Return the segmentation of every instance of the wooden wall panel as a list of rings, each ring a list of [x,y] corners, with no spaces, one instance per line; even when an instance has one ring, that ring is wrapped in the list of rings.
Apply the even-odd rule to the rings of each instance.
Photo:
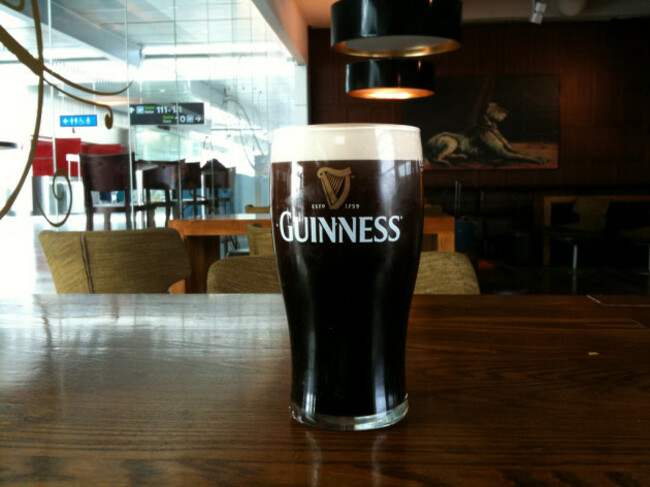
[[[650,19],[623,21],[576,23],[545,23],[539,26],[526,23],[469,25],[463,26],[463,45],[459,51],[428,58],[436,64],[437,76],[540,74],[555,74],[560,76],[560,133],[559,166],[558,170],[513,170],[455,171],[435,170],[425,172],[425,185],[432,187],[452,187],[457,180],[471,187],[630,185],[637,186],[650,183]],[[401,110],[399,102],[366,101],[349,98],[344,93],[344,65],[357,59],[333,52],[329,45],[329,29],[310,30],[310,79],[311,123],[360,122],[401,123]]]

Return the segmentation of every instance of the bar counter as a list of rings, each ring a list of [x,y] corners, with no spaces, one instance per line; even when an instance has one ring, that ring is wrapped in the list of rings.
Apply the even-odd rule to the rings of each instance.
[[[409,324],[406,367],[410,409],[404,421],[385,429],[362,432],[332,432],[307,427],[289,419],[290,370],[288,332],[280,295],[45,295],[16,299],[0,298],[0,485],[99,485],[430,486],[650,486],[650,300],[646,297],[601,296],[415,296]]]

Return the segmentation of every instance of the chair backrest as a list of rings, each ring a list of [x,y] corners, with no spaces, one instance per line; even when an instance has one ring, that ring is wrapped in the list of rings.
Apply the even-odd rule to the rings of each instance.
[[[205,187],[211,192],[216,194],[217,190],[222,189],[229,189],[228,180],[228,172],[224,170],[215,171],[211,172],[208,170],[202,169],[202,176],[204,180]]]
[[[414,294],[480,294],[478,282],[473,266],[467,257],[463,253],[435,251],[421,253],[419,268]]]
[[[250,214],[269,214],[270,212],[270,207],[268,206],[258,206],[250,205],[250,204],[245,206],[245,213]]]
[[[208,200],[210,204],[209,208],[212,212],[219,213],[231,213],[234,198],[236,179],[236,167],[231,167],[227,168],[214,159],[206,164],[201,169],[201,175],[203,182],[203,194]]]
[[[207,280],[207,293],[280,293],[281,289],[277,272],[275,257],[271,255],[232,257],[216,261],[209,269]],[[415,288],[415,294],[480,294],[478,282],[475,272],[470,261],[464,254],[452,252],[439,252],[423,252],[421,256],[418,275]]]
[[[605,198],[593,197],[578,197],[573,206],[573,211],[579,215],[579,222],[570,225],[572,228],[589,231],[601,231],[606,228],[607,218],[607,214],[610,204],[610,200]]]
[[[86,142],[82,142],[82,147],[81,151],[85,154],[90,154],[94,155],[99,154],[119,154],[125,152],[124,148],[121,144],[117,143],[111,144],[102,144]]]
[[[212,159],[205,164],[201,169],[201,173],[204,180],[205,187],[215,194],[217,189],[223,189],[230,188],[229,168],[227,168],[216,159]]]
[[[423,209],[423,213],[425,216],[432,217],[442,216],[445,215],[442,205],[438,204],[424,204]]]
[[[177,161],[148,161],[138,160],[135,166],[146,169],[142,171],[142,179],[143,189],[149,189],[177,191],[180,179],[180,189],[185,190],[196,190],[201,188],[201,171],[199,163],[187,163],[183,160]]]
[[[178,178],[179,166],[177,162],[168,161],[137,161],[136,166],[144,169],[142,172],[142,181],[143,189],[167,190],[170,191],[176,189]]]
[[[272,237],[272,231],[270,227],[263,227],[260,223],[254,222],[247,225],[247,236],[250,254],[251,255],[273,255],[274,251]]]
[[[195,191],[201,189],[201,168],[199,163],[186,163],[182,161],[181,164],[181,189],[186,190],[190,190]]]
[[[94,155],[79,153],[82,178],[85,191],[98,191],[103,192],[122,191],[129,192],[131,182],[130,159],[130,154],[126,153],[118,154],[102,154]]]
[[[153,229],[118,231],[65,232],[44,231],[40,233],[39,238],[58,293],[68,294],[73,293],[166,293],[172,284],[189,276],[191,272],[189,261],[182,239],[176,230],[169,228],[151,228]]]
[[[211,265],[208,271],[206,287],[208,293],[280,293],[281,291],[274,255],[259,255],[257,256],[244,256],[232,257],[218,260]]]

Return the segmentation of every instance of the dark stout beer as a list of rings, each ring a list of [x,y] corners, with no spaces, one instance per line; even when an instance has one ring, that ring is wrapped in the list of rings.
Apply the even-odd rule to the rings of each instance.
[[[407,408],[404,368],[406,328],[419,259],[422,225],[420,131],[409,127],[357,125],[338,125],[283,129],[275,134],[271,170],[271,194],[274,243],[289,325],[292,357],[292,382],[291,403],[293,416],[301,422],[332,429],[364,429],[386,426],[403,418]],[[283,151],[275,147],[292,140],[292,146]],[[301,139],[306,152],[299,147]],[[369,154],[373,159],[361,158]]]

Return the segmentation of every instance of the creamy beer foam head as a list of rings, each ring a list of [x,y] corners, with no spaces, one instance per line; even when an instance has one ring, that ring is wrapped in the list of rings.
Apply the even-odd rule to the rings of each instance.
[[[397,160],[422,160],[422,148],[419,128],[410,126],[381,124],[324,124],[319,125],[284,127],[274,131],[271,152],[271,162],[358,160],[392,159]]]

